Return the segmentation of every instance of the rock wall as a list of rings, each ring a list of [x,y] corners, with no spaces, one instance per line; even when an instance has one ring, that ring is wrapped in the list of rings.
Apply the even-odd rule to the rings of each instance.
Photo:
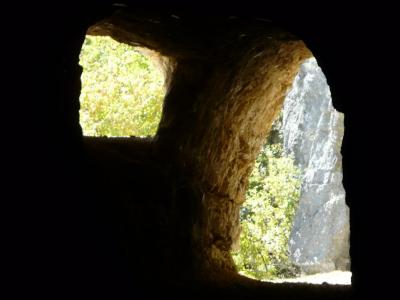
[[[333,108],[330,90],[325,77],[318,65],[315,58],[308,58],[301,66],[300,71],[294,81],[292,90],[288,94],[284,103],[282,127],[284,147],[287,154],[294,154],[295,163],[302,169],[303,179],[299,204],[291,234],[289,247],[292,261],[301,267],[302,271],[309,274],[337,270],[349,270],[350,261],[349,256],[349,210],[345,202],[345,193],[342,183],[342,166],[341,147],[344,130],[344,115],[338,112]]]

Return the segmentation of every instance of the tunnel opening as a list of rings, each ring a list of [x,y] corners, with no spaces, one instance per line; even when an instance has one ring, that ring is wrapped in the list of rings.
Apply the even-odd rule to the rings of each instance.
[[[264,281],[281,282],[301,282],[319,284],[351,284],[349,248],[349,209],[345,202],[345,193],[342,183],[341,145],[344,131],[344,115],[334,109],[328,84],[324,75],[315,58],[311,57],[303,62],[283,103],[281,111],[275,120],[257,158],[252,172],[249,178],[249,185],[246,195],[246,200],[240,211],[241,230],[240,245],[231,253],[240,274]]]
[[[149,140],[128,138],[123,143],[109,139],[85,139],[87,158],[92,159],[96,176],[105,176],[104,185],[108,190],[108,194],[101,192],[105,203],[114,205],[121,215],[113,221],[126,229],[124,251],[134,264],[137,260],[137,251],[145,257],[151,254],[152,258],[142,264],[138,270],[138,277],[143,277],[144,282],[154,280],[180,286],[209,285],[214,287],[238,285],[243,287],[255,285],[254,281],[238,276],[230,251],[237,243],[240,231],[239,226],[240,207],[245,198],[248,177],[253,163],[282,105],[286,92],[301,64],[311,54],[303,42],[290,34],[263,23],[236,23],[235,19],[223,20],[209,19],[202,29],[205,33],[198,35],[198,28],[185,18],[165,16],[158,18],[136,16],[130,12],[119,11],[110,17],[93,25],[88,32],[97,36],[107,36],[130,45],[143,45],[167,56],[176,63],[164,65],[167,89],[161,118],[155,137]],[[154,189],[148,185],[153,182],[162,184],[162,188]],[[150,212],[156,212],[150,220],[145,216]],[[140,232],[139,237],[131,235],[131,231]],[[282,149],[268,149],[272,152],[282,152]],[[215,28],[223,28],[215,33]],[[153,195],[148,196],[149,189]],[[121,181],[126,183],[122,188]]]
[[[83,68],[81,79],[82,87],[80,97],[80,123],[84,136],[97,137],[129,137],[150,138],[155,135],[161,118],[162,106],[166,91],[166,82],[163,68],[166,58],[155,51],[142,47],[134,47],[117,41],[108,36],[100,36],[86,35],[80,55],[80,64]]]

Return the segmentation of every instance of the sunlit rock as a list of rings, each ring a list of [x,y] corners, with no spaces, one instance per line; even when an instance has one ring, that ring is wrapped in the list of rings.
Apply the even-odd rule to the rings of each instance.
[[[284,148],[287,153],[293,155],[296,163],[301,169],[303,173],[303,180],[299,205],[294,221],[289,244],[291,258],[294,263],[300,266],[304,273],[312,273],[327,272],[335,270],[348,270],[350,262],[349,255],[349,210],[345,202],[345,193],[342,183],[342,173],[341,146],[344,128],[343,122],[344,115],[333,109],[330,91],[325,77],[314,58],[310,58],[303,63],[290,91],[287,96],[284,103],[282,125]]]

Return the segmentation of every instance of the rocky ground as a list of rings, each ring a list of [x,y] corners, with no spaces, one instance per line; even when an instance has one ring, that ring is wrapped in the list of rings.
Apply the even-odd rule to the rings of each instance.
[[[325,273],[321,273],[313,275],[302,276],[297,278],[287,279],[272,280],[271,282],[277,283],[286,282],[298,282],[316,284],[321,284],[325,283],[330,284],[334,284],[351,285],[351,272],[345,271],[332,271],[334,272]]]

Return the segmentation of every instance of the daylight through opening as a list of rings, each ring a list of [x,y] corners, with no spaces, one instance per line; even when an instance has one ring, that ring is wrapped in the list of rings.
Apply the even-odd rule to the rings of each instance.
[[[342,182],[341,146],[344,129],[344,115],[333,108],[329,87],[325,77],[318,65],[316,59],[312,57],[303,62],[290,90],[287,94],[279,116],[275,121],[255,163],[249,182],[245,203],[241,206],[240,216],[241,228],[240,247],[232,252],[235,263],[240,274],[261,280],[279,282],[285,281],[298,282],[340,284],[351,284],[349,248],[349,209],[345,202],[345,193]]]
[[[162,111],[162,103],[165,95],[164,74],[161,67],[162,59],[159,54],[146,48],[134,47],[118,42],[107,36],[93,36],[87,35],[80,54],[80,65],[84,68],[81,78],[82,86],[80,98],[80,122],[84,136],[127,137],[131,136],[142,137],[154,136],[157,130]]]

